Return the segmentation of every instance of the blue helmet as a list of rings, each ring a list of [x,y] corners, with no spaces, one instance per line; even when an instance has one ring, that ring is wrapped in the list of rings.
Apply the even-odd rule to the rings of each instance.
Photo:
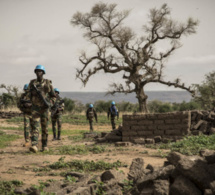
[[[113,102],[110,104],[115,105],[115,101],[111,101]]]
[[[60,93],[59,89],[58,88],[54,88],[54,91]]]
[[[91,104],[90,103],[89,108],[93,108],[93,104]]]
[[[37,65],[34,71],[35,73],[37,69],[38,70],[42,70],[44,73],[45,74],[46,74],[45,67],[41,65]]]
[[[25,84],[23,90],[27,90],[29,85],[30,84]]]

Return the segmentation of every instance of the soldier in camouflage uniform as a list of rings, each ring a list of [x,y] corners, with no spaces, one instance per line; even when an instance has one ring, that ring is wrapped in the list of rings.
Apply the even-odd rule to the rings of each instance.
[[[55,88],[54,91],[55,91],[56,99],[55,103],[52,108],[51,111],[52,126],[53,136],[53,141],[57,139],[57,140],[61,140],[61,130],[62,122],[61,117],[64,110],[64,103],[63,99],[59,96],[60,92],[59,89]],[[58,127],[58,135],[56,139],[56,136],[56,123]]]
[[[93,104],[90,104],[88,110],[87,108],[86,116],[88,121],[89,119],[90,131],[91,132],[93,132],[93,118],[95,118],[96,122],[98,122],[97,119],[97,114],[94,108],[93,109]]]
[[[27,103],[31,104],[32,103],[28,100],[27,95],[28,84],[25,84],[23,89],[24,91],[24,93],[22,93],[18,102],[18,108],[23,112],[24,118],[24,132],[25,144],[23,144],[23,148],[24,147],[31,145],[29,144],[30,140],[29,136],[32,123],[31,110],[31,106],[27,107],[25,107],[25,103]]]
[[[112,131],[113,130],[117,129],[116,128],[115,120],[116,116],[118,121],[119,117],[119,113],[117,107],[116,108],[115,103],[113,100],[110,107],[108,110],[108,114],[107,115],[109,120],[109,115],[111,118]]]
[[[42,151],[47,151],[49,150],[47,146],[48,136],[48,124],[49,116],[48,118],[49,109],[54,103],[56,98],[55,97],[55,93],[52,84],[51,80],[45,79],[44,80],[43,76],[46,72],[45,67],[41,65],[37,65],[34,71],[37,77],[37,78],[30,81],[28,89],[29,93],[29,97],[32,103],[32,123],[31,140],[32,146],[30,147],[30,151],[35,153],[38,151],[37,144],[38,146],[39,128],[39,127],[41,123],[42,133]]]

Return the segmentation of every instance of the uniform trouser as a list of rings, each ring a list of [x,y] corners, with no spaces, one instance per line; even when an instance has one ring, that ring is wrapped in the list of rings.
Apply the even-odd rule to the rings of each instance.
[[[38,143],[39,131],[39,127],[41,123],[42,133],[42,147],[47,147],[48,135],[48,109],[45,110],[33,110],[32,113],[32,123],[31,138],[32,146],[37,145]]]
[[[53,135],[56,135],[56,125],[57,123],[58,135],[60,131],[61,132],[62,121],[61,116],[62,115],[55,115],[51,118],[52,120],[52,127]]]
[[[111,120],[112,130],[116,129],[115,118],[115,116],[111,116]]]
[[[93,131],[93,119],[89,119],[90,131]]]
[[[29,142],[30,140],[29,136],[30,132],[30,131],[32,128],[32,118],[30,114],[28,114],[24,113],[24,134],[25,142]]]

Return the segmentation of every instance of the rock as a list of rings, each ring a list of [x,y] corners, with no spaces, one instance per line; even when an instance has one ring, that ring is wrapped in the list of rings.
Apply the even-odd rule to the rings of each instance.
[[[204,195],[215,195],[213,194],[211,189],[205,189],[204,191]]]
[[[183,176],[188,178],[191,181],[198,186],[198,188],[202,190],[207,189],[209,188],[209,184],[215,179],[215,175],[213,174],[211,174],[211,172],[210,168],[204,158],[196,156],[191,156],[191,157],[180,154],[176,152],[173,152],[169,154],[167,158],[176,168]]]
[[[172,185],[171,184],[170,190],[170,194],[175,195],[200,195],[202,194],[200,190],[189,180],[186,178],[182,176],[178,176],[180,177],[177,177]]]
[[[155,180],[154,183],[154,191],[153,195],[169,195],[169,186],[170,184],[168,180]]]
[[[148,138],[146,138],[145,141],[146,144],[154,144],[155,143],[154,139]]]
[[[116,141],[115,146],[119,147],[124,146],[124,147],[127,146],[131,146],[133,144],[130,142],[117,142]]]
[[[201,156],[205,158],[205,160],[209,163],[207,164],[211,164],[215,163],[215,151],[210,151],[212,150],[204,149],[206,150],[201,150],[200,153]]]
[[[137,159],[133,159],[131,165],[129,169],[128,177],[130,180],[134,180],[135,181],[139,178],[143,176],[145,174],[143,169],[144,163],[143,159],[141,158],[135,158]]]
[[[136,144],[145,144],[145,139],[143,138],[135,138],[137,139],[133,139],[133,142]]]
[[[104,182],[108,181],[112,179],[114,179],[118,181],[118,183],[121,183],[123,180],[127,179],[126,178],[125,174],[120,172],[116,170],[107,170],[109,171],[104,171],[106,172],[102,173],[101,177],[101,181]]]
[[[154,139],[155,143],[158,143],[162,141],[162,140],[161,136],[155,136]]]
[[[215,181],[214,181],[210,183],[210,188],[213,194],[215,194]]]
[[[140,191],[145,188],[147,188],[152,185],[154,180],[158,180],[161,179],[165,180],[169,179],[169,178],[174,170],[175,170],[175,167],[172,165],[171,165],[164,167],[160,168],[152,173],[151,174],[143,175],[142,177],[138,178],[137,182],[136,180],[138,190]]]

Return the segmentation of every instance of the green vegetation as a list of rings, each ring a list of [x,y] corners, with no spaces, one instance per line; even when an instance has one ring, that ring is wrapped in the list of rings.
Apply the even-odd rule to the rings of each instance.
[[[15,140],[19,138],[19,136],[17,135],[10,135],[3,133],[5,132],[0,131],[0,137],[1,137],[0,141],[1,139],[0,144],[0,148],[4,148],[4,147],[8,146],[8,145],[10,142]]]
[[[146,145],[146,147],[154,148],[159,149],[169,149],[172,151],[180,152],[181,153],[187,155],[195,155],[199,154],[199,151],[203,149],[215,150],[215,135],[208,136],[206,135],[201,135],[197,136],[190,136],[186,137],[182,140],[180,140],[176,142],[171,142],[166,144],[150,145]],[[167,155],[160,150],[157,151],[161,151],[161,155]]]
[[[69,168],[73,170],[74,171],[78,171],[80,172],[85,171],[83,172],[92,171],[98,171],[106,170],[114,168],[118,168],[124,166],[120,161],[118,161],[111,163],[107,163],[103,161],[97,161],[97,162],[85,160],[86,161],[78,160],[73,160],[69,162],[64,162],[65,157],[61,157],[58,161],[48,166],[52,169],[56,169]]]
[[[105,146],[95,145],[91,146],[81,145],[70,146],[72,145],[67,145],[65,146],[61,146],[56,149],[58,150],[57,154],[66,155],[83,154],[88,154],[90,152],[94,154],[102,153],[106,151],[106,147]]]
[[[53,181],[47,181],[45,182],[41,180],[39,180],[39,185],[33,185],[33,188],[38,189],[40,191],[40,195],[55,195],[55,193],[51,193],[45,192],[42,190],[49,185],[48,183]]]
[[[85,115],[76,114],[74,115],[63,115],[62,119],[62,123],[67,123],[75,125],[89,125],[89,121],[87,120]],[[98,115],[98,123],[94,122],[94,125],[109,125],[110,123],[110,118],[108,121],[107,115],[99,114]],[[116,120],[116,124],[118,125],[122,123],[122,119],[120,116],[119,120]]]
[[[23,182],[18,180],[14,180],[10,181],[0,181],[0,194],[11,195],[15,195],[14,191],[16,186],[17,187],[24,185],[23,184]]]

